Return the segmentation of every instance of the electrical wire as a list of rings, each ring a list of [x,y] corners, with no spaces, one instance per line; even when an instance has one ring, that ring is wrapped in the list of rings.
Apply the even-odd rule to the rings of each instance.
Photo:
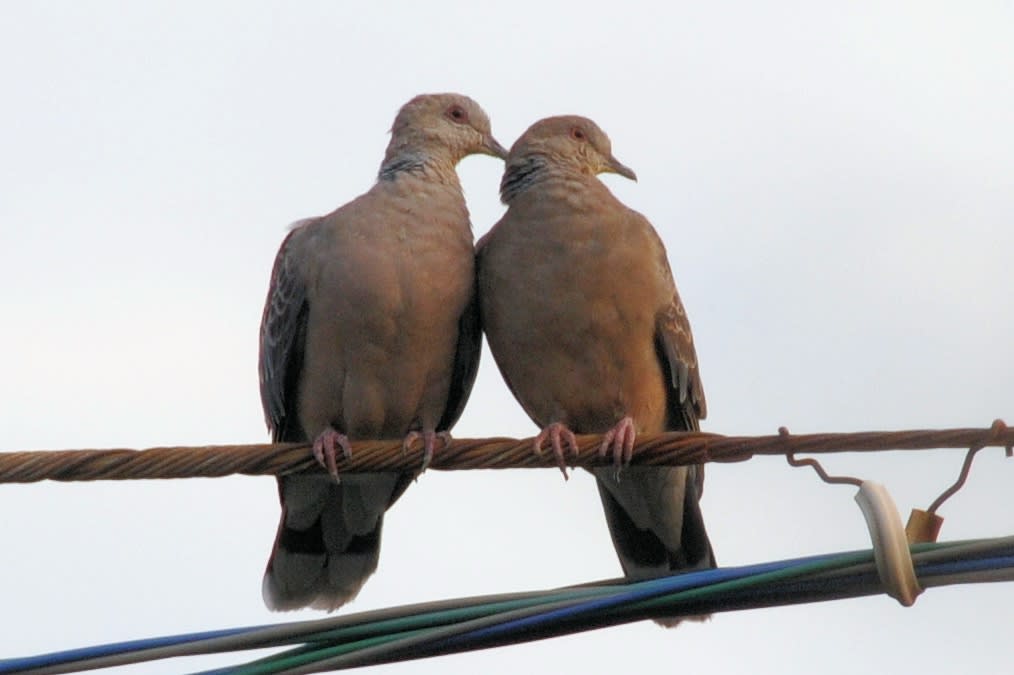
[[[632,583],[610,580],[547,591],[493,595],[418,604],[318,620],[228,629],[109,644],[0,661],[0,674],[27,673],[47,675],[108,667],[158,659],[264,648],[290,647],[281,652],[244,664],[203,672],[241,675],[296,674],[369,665],[469,651],[580,632],[660,616],[685,616],[864,596],[884,593],[871,549],[702,571]],[[1014,536],[995,539],[912,545],[912,556],[920,584],[925,588],[955,584],[1014,581]]]

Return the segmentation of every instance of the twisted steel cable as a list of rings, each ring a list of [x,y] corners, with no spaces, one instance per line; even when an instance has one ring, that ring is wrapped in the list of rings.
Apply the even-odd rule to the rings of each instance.
[[[46,480],[73,481],[219,477],[233,474],[272,475],[323,470],[313,458],[308,443],[159,447],[144,450],[100,449],[0,452],[0,483],[28,483]],[[758,455],[776,455],[895,450],[922,450],[943,448],[1004,447],[1010,457],[1014,443],[1014,431],[997,419],[990,428],[822,433],[793,435],[782,429],[778,434],[758,436],[726,436],[714,433],[676,432],[638,436],[631,465],[685,465],[709,462],[741,462]],[[447,447],[438,448],[428,468],[439,470],[530,468],[558,467],[552,452],[535,453],[532,439],[490,438],[482,439],[453,439]],[[422,460],[421,450],[405,451],[400,441],[355,441],[351,458],[338,460],[339,473],[389,470],[418,471]],[[601,435],[578,435],[579,452],[567,456],[568,465],[582,467],[611,465],[611,458],[599,454]]]

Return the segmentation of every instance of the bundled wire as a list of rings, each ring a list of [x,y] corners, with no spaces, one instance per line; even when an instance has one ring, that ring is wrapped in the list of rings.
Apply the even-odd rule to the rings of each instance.
[[[872,549],[696,572],[632,583],[617,579],[547,591],[447,600],[310,621],[239,628],[134,641],[0,661],[0,673],[54,674],[109,667],[158,659],[273,647],[290,647],[279,653],[237,666],[207,672],[243,675],[312,673],[456,653],[542,639],[657,617],[690,617],[701,614],[865,596],[884,592]],[[912,556],[921,587],[1014,580],[1014,537],[912,545]]]

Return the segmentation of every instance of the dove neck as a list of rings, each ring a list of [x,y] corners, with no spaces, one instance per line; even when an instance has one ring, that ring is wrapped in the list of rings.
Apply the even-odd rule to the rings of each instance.
[[[507,204],[523,191],[547,178],[550,174],[549,165],[546,159],[540,156],[528,156],[516,161],[510,162],[506,168],[500,187],[501,202]]]
[[[459,183],[453,163],[444,161],[434,156],[421,151],[408,151],[404,149],[396,153],[389,152],[381,165],[378,175],[378,180],[395,180],[401,177],[411,175],[457,186]]]

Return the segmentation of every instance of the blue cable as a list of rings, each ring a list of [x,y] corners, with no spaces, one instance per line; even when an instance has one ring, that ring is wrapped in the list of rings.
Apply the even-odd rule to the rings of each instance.
[[[173,646],[210,639],[232,636],[259,629],[263,627],[244,627],[143,639],[92,646],[32,656],[0,660],[0,673],[10,673],[35,668],[39,668],[65,664],[92,659],[162,647]]]
[[[496,640],[563,623],[592,626],[597,612],[674,593],[764,574],[836,561],[845,567],[873,559],[869,550],[821,555],[738,567],[705,570],[633,583],[611,594],[579,602],[569,606],[473,630],[426,643],[426,653],[444,653],[458,649],[474,648]],[[822,578],[807,578],[805,569],[801,569],[799,577],[774,580],[760,587],[735,589],[725,598],[727,607],[775,604],[774,600],[801,602],[876,593],[880,591],[880,582],[875,572],[848,572],[840,570]],[[235,636],[288,625],[281,623],[218,630],[112,643],[27,657],[0,660],[0,674],[71,664],[94,659]],[[916,564],[918,575],[927,581],[937,576],[969,575],[1003,569],[1014,569],[1014,547],[1007,546],[980,552],[962,560],[935,560]],[[223,668],[211,672],[222,673],[233,672],[236,668]],[[319,632],[320,628],[309,628],[305,637]],[[292,642],[298,642],[300,638],[294,635]]]
[[[829,554],[827,555],[717,570],[706,570],[632,584],[631,590],[531,616],[513,620],[450,637],[432,643],[433,648],[442,652],[447,649],[475,646],[487,640],[540,627],[550,623],[567,621],[601,610],[633,603],[654,597],[742,578],[846,557],[852,554]],[[781,594],[788,595],[788,589],[795,586],[802,600],[819,598],[834,590],[867,588],[872,592],[880,588],[880,580],[876,573],[850,573],[816,580],[794,579],[775,582],[776,588],[742,589],[735,594],[745,598],[756,598],[766,595]],[[927,563],[919,566],[921,576],[946,575],[976,572],[1014,566],[1014,556],[1007,556],[940,563]]]
[[[933,562],[918,566],[919,576],[940,576],[972,573],[1014,567],[1014,555],[1002,555],[997,557],[965,560]]]
[[[534,628],[552,622],[573,619],[582,615],[671,593],[702,587],[755,575],[784,570],[790,567],[830,561],[842,554],[828,554],[793,560],[786,560],[732,568],[710,569],[644,581],[631,584],[630,588],[602,598],[598,598],[566,607],[527,617],[513,620],[450,637],[432,643],[434,647],[441,650],[479,642],[502,635]]]

